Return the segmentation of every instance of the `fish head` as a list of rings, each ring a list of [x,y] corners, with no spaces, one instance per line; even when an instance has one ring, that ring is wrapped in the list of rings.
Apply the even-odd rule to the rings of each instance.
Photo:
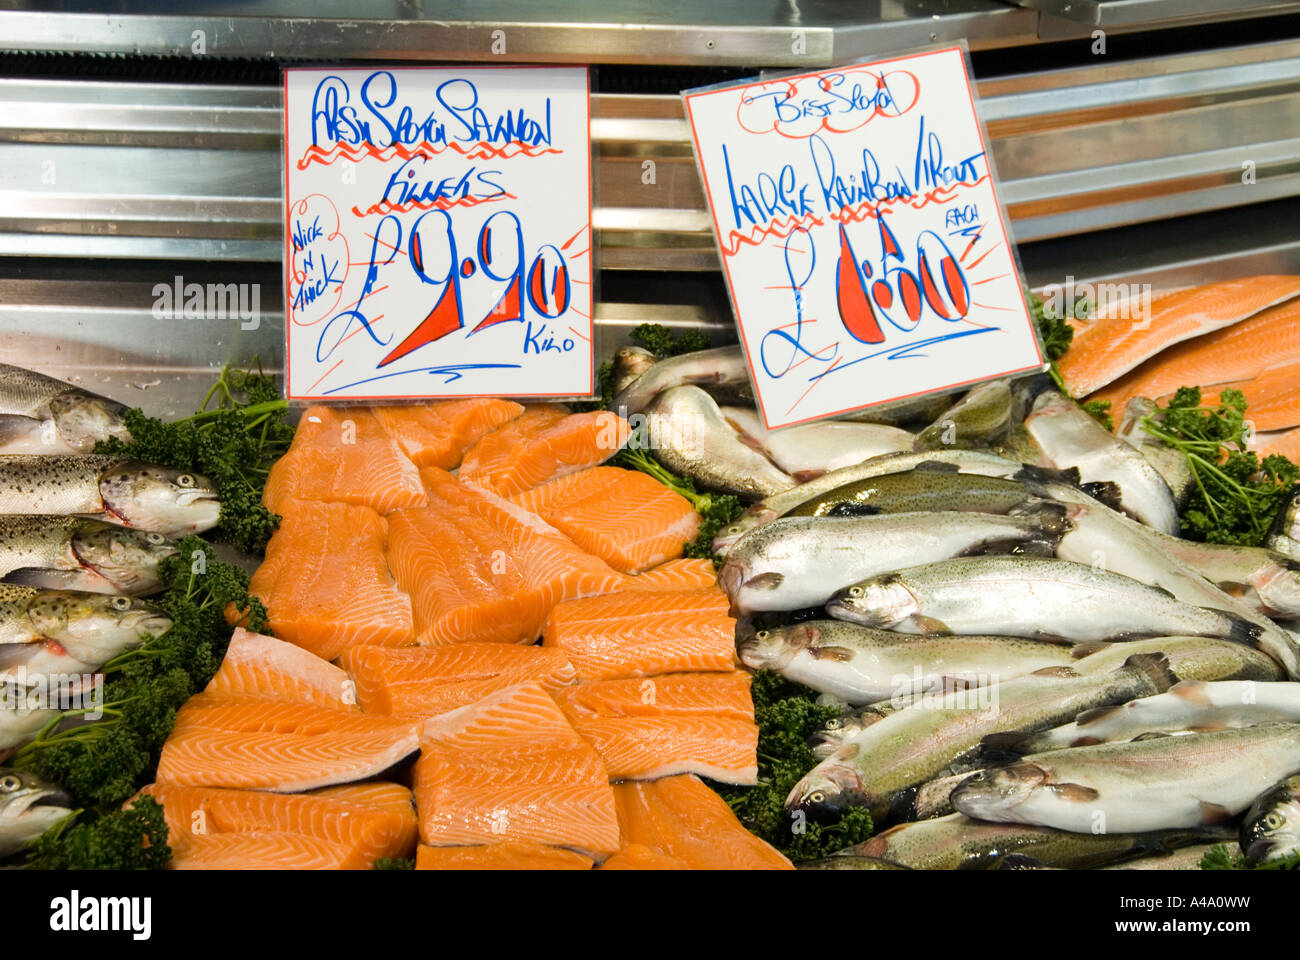
[[[202,532],[216,526],[220,515],[219,493],[208,479],[196,473],[135,463],[116,465],[101,477],[99,487],[105,508],[126,526],[174,535]]]
[[[49,403],[52,419],[63,440],[78,453],[91,453],[97,442],[113,438],[129,442],[131,437],[125,423],[126,406],[113,400],[78,390],[70,390],[53,397]]]
[[[775,511],[768,509],[757,509],[751,508],[734,521],[721,529],[712,542],[712,549],[715,554],[726,557],[737,543],[748,533],[777,518]]]
[[[178,543],[157,532],[130,529],[107,524],[96,524],[77,531],[71,539],[71,548],[79,562],[100,575],[116,590],[135,594],[148,592],[160,586],[159,567],[162,560],[177,555],[179,551]]]
[[[893,574],[860,582],[836,592],[825,609],[834,618],[854,622],[871,627],[889,628],[920,612],[920,605],[917,599],[900,579]]]
[[[33,627],[43,635],[63,645],[71,655],[84,663],[100,665],[124,650],[137,646],[145,639],[160,636],[172,627],[172,620],[155,606],[141,599],[124,596],[61,591],[42,591],[28,603],[27,612]]]
[[[0,767],[0,857],[7,856],[20,850],[51,827],[73,813],[71,797],[58,787],[29,772]]]
[[[738,653],[743,663],[752,670],[765,669],[781,672],[797,654],[816,642],[821,632],[814,623],[801,623],[788,626],[762,629],[746,633],[738,644]]]
[[[785,810],[792,815],[800,811],[809,819],[818,822],[836,822],[852,807],[866,805],[867,797],[863,791],[861,777],[849,762],[840,762],[843,748],[830,758],[820,763],[795,785],[785,802]]]
[[[1011,812],[1047,781],[1047,772],[1032,762],[1022,761],[1005,766],[981,770],[962,780],[951,792],[950,801],[954,809],[972,818],[1005,822]]]
[[[821,728],[809,737],[808,744],[813,753],[819,760],[829,758],[847,741],[851,739],[867,727],[882,719],[883,715],[871,705],[846,714],[829,718]]]
[[[1293,776],[1258,797],[1243,820],[1240,830],[1240,847],[1251,862],[1258,862],[1287,855],[1300,849],[1300,776]]]
[[[1288,560],[1274,565],[1266,571],[1257,574],[1251,578],[1254,587],[1263,605],[1275,616],[1282,618],[1289,618],[1300,615],[1300,562]]]

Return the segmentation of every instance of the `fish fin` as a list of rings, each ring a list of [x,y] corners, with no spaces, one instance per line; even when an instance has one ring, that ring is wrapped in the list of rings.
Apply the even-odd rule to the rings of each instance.
[[[1041,860],[1022,853],[1010,853],[1004,855],[988,868],[994,870],[1030,870],[1051,869]]]
[[[1162,731],[1146,731],[1131,738],[1130,742],[1139,742],[1167,738],[1172,735]]]
[[[1215,584],[1219,589],[1231,596],[1240,598],[1244,596],[1252,589],[1247,585],[1235,582],[1222,582]]]
[[[1076,659],[1081,659],[1111,647],[1112,643],[1108,641],[1095,641],[1083,641],[1072,646],[1070,652],[1071,656]]]
[[[1126,705],[1121,705],[1106,706],[1093,708],[1083,711],[1076,715],[1074,722],[1076,726],[1081,727],[1095,723],[1111,715],[1124,710]]]
[[[1051,678],[1075,678],[1081,676],[1077,671],[1070,667],[1059,665],[1054,665],[1041,668],[1030,673],[1029,676],[1037,676]]]
[[[1218,804],[1203,801],[1199,804],[1200,814],[1200,822],[1205,825],[1211,825],[1227,823],[1233,819],[1233,814],[1223,806]]]
[[[744,581],[742,585],[744,588],[770,590],[777,589],[784,582],[785,576],[778,572],[771,571],[759,574]]]
[[[1041,499],[1026,502],[1018,506],[1016,512],[1018,516],[1033,519],[1044,535],[1043,539],[1055,543],[1073,528],[1073,524],[1068,517],[1069,508],[1064,504],[1051,500]]]
[[[0,579],[0,583],[44,589],[59,590],[88,590],[87,581],[92,579],[111,589],[112,585],[107,579],[89,569],[62,570],[34,567],[14,569]]]
[[[889,824],[900,823],[908,823],[917,819],[916,799],[921,785],[913,785],[895,794],[891,800],[884,822]]]
[[[1197,680],[1185,680],[1175,685],[1169,689],[1168,693],[1183,700],[1203,706],[1213,706],[1205,682]]]
[[[1075,747],[1097,745],[1106,741],[1099,738],[1087,736],[1074,738],[1070,743],[1070,747]]]
[[[1242,617],[1235,615],[1229,615],[1232,622],[1227,639],[1249,646],[1256,646],[1263,631],[1262,627]]]
[[[1054,557],[1056,553],[1056,542],[1038,539],[1030,540],[1021,540],[1009,539],[988,541],[962,552],[959,556],[986,556],[1001,555],[1047,557]]]
[[[1015,480],[1044,483],[1051,482],[1059,482],[1074,486],[1080,485],[1080,474],[1077,467],[1072,467],[1061,469],[1025,464],[1011,479]]]
[[[882,511],[877,507],[871,504],[854,501],[843,501],[832,506],[822,515],[830,517],[865,516],[879,515]]]
[[[855,655],[854,651],[846,647],[833,645],[821,646],[810,645],[807,650],[815,660],[825,660],[842,663],[852,661]]]
[[[1135,669],[1142,673],[1158,692],[1164,692],[1181,681],[1173,671],[1168,658],[1164,653],[1153,652],[1132,655],[1123,662],[1122,668]]]
[[[824,475],[827,471],[823,469],[806,470],[796,471],[789,475],[799,483],[804,483]]]
[[[923,461],[915,466],[913,470],[949,474],[956,474],[960,472],[959,464],[938,461]]]
[[[951,631],[948,625],[942,621],[932,617],[922,616],[916,616],[912,618],[912,622],[922,633],[931,634],[949,634]]]
[[[977,752],[980,758],[987,763],[992,763],[1019,759],[1031,751],[1027,740],[1034,735],[1029,731],[1008,731],[986,735],[981,740]]]
[[[1122,497],[1119,485],[1109,481],[1079,483],[1080,490],[1112,509],[1122,512]]]
[[[1046,789],[1051,790],[1054,795],[1063,800],[1074,803],[1092,803],[1101,797],[1100,792],[1093,788],[1078,783],[1060,783],[1058,784],[1048,784],[1044,785]]]

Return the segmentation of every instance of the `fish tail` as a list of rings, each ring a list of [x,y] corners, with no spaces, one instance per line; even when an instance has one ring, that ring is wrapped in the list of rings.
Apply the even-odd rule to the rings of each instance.
[[[1263,631],[1263,627],[1239,615],[1227,614],[1230,622],[1227,639],[1248,646],[1257,646]]]
[[[1079,484],[1080,488],[1087,494],[1111,509],[1122,512],[1122,494],[1119,485],[1111,481],[1097,481]]]
[[[1157,693],[1163,692],[1181,680],[1173,671],[1167,656],[1159,651],[1132,655],[1124,661],[1123,668],[1138,670],[1151,684]]]
[[[1032,520],[1043,536],[1039,538],[1054,544],[1073,528],[1073,523],[1069,518],[1069,507],[1065,504],[1045,499],[1027,502],[1016,508],[1016,515]]]
[[[1034,734],[1029,731],[1007,731],[987,735],[983,737],[978,748],[978,757],[987,764],[999,763],[1016,760],[1033,751],[1028,741]]]

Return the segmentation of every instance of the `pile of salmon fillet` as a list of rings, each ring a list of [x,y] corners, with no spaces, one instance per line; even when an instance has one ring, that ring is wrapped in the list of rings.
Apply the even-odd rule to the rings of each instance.
[[[143,789],[164,804],[176,868],[367,868],[378,858],[415,856],[419,869],[791,869],[790,861],[748,832],[701,777],[741,785],[757,781],[757,733],[748,675],[735,663],[733,622],[709,561],[679,559],[699,526],[690,502],[642,473],[601,465],[629,439],[629,425],[612,412],[573,414],[560,405],[473,399],[394,407],[311,408],[305,412],[291,449],[271,471],[263,502],[284,517],[249,588],[267,606],[273,639],[237,628],[222,666],[208,687],[183,706],[160,758],[155,784]]]
[[[1261,275],[1211,283],[1169,292],[1152,299],[1148,313],[1127,302],[1103,305],[1095,316],[1074,323],[1074,340],[1058,366],[1072,397],[1109,402],[1117,423],[1133,398],[1147,398],[1164,404],[1180,386],[1200,386],[1203,404],[1214,406],[1223,390],[1236,389],[1246,394],[1247,415],[1257,431],[1251,445],[1260,458],[1276,453],[1300,462],[1300,275]]]

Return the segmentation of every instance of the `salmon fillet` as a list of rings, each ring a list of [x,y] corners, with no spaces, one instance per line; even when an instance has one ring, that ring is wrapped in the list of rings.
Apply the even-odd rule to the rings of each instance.
[[[512,503],[537,514],[585,550],[601,558],[616,570],[632,574],[681,556],[685,544],[697,537],[700,518],[688,500],[642,472],[602,466],[582,470],[513,496]]]
[[[576,681],[576,672],[561,651],[499,643],[467,643],[436,647],[389,648],[365,646],[352,648],[341,656],[341,664],[354,681],[358,702],[366,713],[421,718],[428,718],[478,701],[495,692],[527,681],[537,681],[548,693]]]
[[[345,671],[295,645],[236,627],[221,666],[205,689],[205,693],[227,695],[250,694],[303,703],[313,703],[339,709],[355,709],[356,699],[348,676]]]
[[[418,644],[425,645],[467,642],[534,643],[554,605],[562,600],[616,590],[627,578],[589,554],[534,515],[494,495],[455,480],[445,472],[429,466],[422,471],[429,499],[429,507],[402,511],[389,518],[388,562],[399,587],[410,593]]]
[[[574,728],[596,748],[613,779],[650,779],[692,772],[722,783],[756,784],[758,731],[755,722],[749,675],[741,670],[728,674],[677,674],[648,679],[624,679],[586,683],[556,692],[554,698]]]
[[[466,450],[486,434],[523,413],[525,407],[512,401],[492,398],[471,398],[439,401],[408,405],[374,406],[369,409],[402,452],[418,466],[433,466],[450,470],[458,466]]]
[[[719,588],[702,590],[657,592],[630,591],[569,601],[557,605],[551,612],[544,629],[544,646],[563,650],[583,681],[690,671],[730,671],[735,669],[735,621],[729,614],[729,601]]]
[[[262,501],[271,512],[282,513],[288,500],[337,502],[366,506],[384,514],[399,508],[424,504],[424,496],[416,467],[368,409],[361,407],[335,408],[315,406],[304,411],[288,452],[271,467]]]
[[[410,598],[393,584],[384,556],[389,524],[371,508],[335,503],[300,502],[285,506],[282,523],[268,544],[265,559],[250,580],[249,591],[267,606],[271,630],[278,636],[328,661],[355,644],[399,645],[413,640],[413,622]]]
[[[163,804],[173,856],[170,866],[177,869],[368,869],[376,858],[408,856],[416,841],[416,819],[409,790],[396,784],[376,784],[377,790],[342,793],[284,794],[153,784],[140,791]]]
[[[426,721],[414,780],[421,842],[433,846],[459,846],[511,841],[524,841],[572,848],[597,855],[618,850],[618,827],[608,773],[594,749],[576,733],[554,701],[538,683],[527,683],[503,690],[479,702]]]
[[[572,415],[558,404],[530,405],[522,415],[487,434],[465,454],[457,477],[500,495],[508,497],[555,479],[604,462],[620,449],[630,434],[630,427],[622,417],[606,410]]]
[[[599,868],[603,870],[681,870],[690,869],[684,862],[645,845],[641,844],[629,844],[618,853],[607,859]]]
[[[689,559],[671,560],[624,581],[622,591],[644,590],[661,591],[686,591],[717,587],[718,583],[715,569],[710,559]]]
[[[594,862],[591,858],[574,851],[528,842],[505,842],[478,846],[446,847],[419,846],[416,858],[416,870],[590,870]]]
[[[1152,300],[1149,319],[1118,315],[1101,316],[1085,324],[1086,333],[1081,334],[1058,362],[1058,368],[1073,397],[1083,397],[1093,393],[1172,345],[1224,328],[1300,294],[1300,276],[1268,275],[1219,282],[1170,293]]]
[[[1300,300],[1292,300],[1259,313],[1224,329],[1185,341],[1169,348],[1117,380],[1089,399],[1111,400],[1113,411],[1121,411],[1133,396],[1142,396],[1156,399],[1170,396],[1181,386],[1207,386],[1251,379],[1272,368],[1300,359]]]
[[[373,778],[417,753],[419,746],[419,721],[367,716],[353,710],[332,709],[314,704],[301,704],[257,696],[226,696],[202,693],[190,698],[178,712],[174,727],[162,750],[156,780],[161,785],[224,787],[290,793]]]
[[[645,783],[622,783],[614,787],[623,850],[633,845],[648,847],[652,852],[675,859],[690,869],[793,869],[792,864],[775,849],[749,832],[738,820],[725,801],[695,776],[682,775]]]
[[[1300,428],[1257,435],[1250,447],[1261,461],[1270,455],[1279,454],[1286,457],[1294,462],[1300,463]]]
[[[1253,379],[1226,383],[1202,392],[1202,403],[1207,406],[1219,405],[1222,391],[1229,389],[1239,390],[1245,395],[1247,403],[1246,417],[1257,431],[1275,431],[1300,425],[1300,358],[1292,362],[1263,371]]]

